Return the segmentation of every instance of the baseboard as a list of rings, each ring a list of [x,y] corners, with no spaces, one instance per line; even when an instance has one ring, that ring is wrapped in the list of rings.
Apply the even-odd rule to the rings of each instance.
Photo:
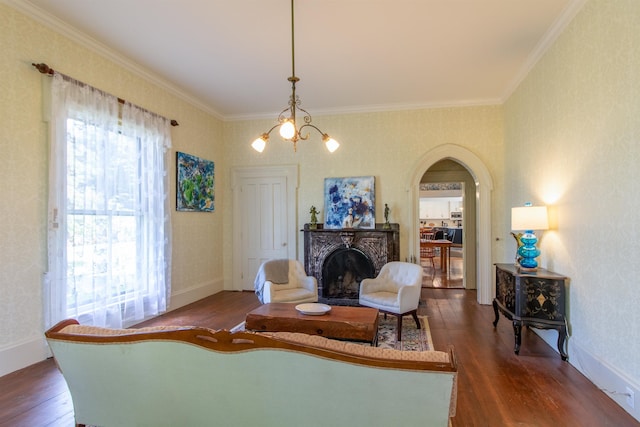
[[[0,349],[0,377],[21,369],[46,359],[49,355],[44,335],[34,337],[27,339],[5,348]]]
[[[570,359],[573,365],[588,378],[602,391],[617,403],[637,420],[640,421],[640,385],[631,380],[623,373],[603,360],[590,353],[576,343],[571,343],[570,347],[574,350],[570,353]],[[628,390],[633,393],[632,404],[627,401],[629,399]]]
[[[26,367],[44,360],[51,355],[50,354],[44,335],[40,337],[33,337],[14,344],[8,347],[0,349],[0,377]],[[223,280],[218,280],[201,284],[172,294],[169,311],[176,309],[223,290]]]
[[[192,303],[221,291],[224,289],[224,281],[220,279],[218,280],[202,283],[184,290],[172,294],[170,302],[170,306],[168,311],[171,311],[181,307]]]
[[[616,368],[583,348],[580,344],[571,338],[568,346],[569,362],[599,388],[603,392],[637,420],[640,421],[640,386],[634,381],[630,379]],[[556,351],[557,335],[555,331],[533,329],[540,337]],[[629,404],[627,388],[633,393],[633,405]]]

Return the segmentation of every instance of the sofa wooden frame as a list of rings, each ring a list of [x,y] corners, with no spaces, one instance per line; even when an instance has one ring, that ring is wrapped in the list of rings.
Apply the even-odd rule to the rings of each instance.
[[[318,342],[332,345],[313,345],[296,342],[290,338],[304,334],[266,335],[260,333],[216,331],[201,327],[163,327],[122,330],[115,330],[81,326],[74,320],[66,320],[54,326],[45,335],[71,392],[77,425],[210,425],[215,420],[216,425],[234,426],[331,425],[407,425],[446,426],[455,412],[456,381],[457,369],[453,347],[442,359],[442,352],[427,352],[439,357],[440,361],[418,360],[419,352],[387,350],[313,337]]]

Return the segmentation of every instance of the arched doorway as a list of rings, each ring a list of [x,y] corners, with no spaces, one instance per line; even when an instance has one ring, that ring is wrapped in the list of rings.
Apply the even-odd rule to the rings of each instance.
[[[475,289],[477,284],[476,275],[476,255],[475,246],[476,236],[475,181],[465,166],[451,159],[444,159],[433,164],[424,174],[421,180],[419,197],[421,230],[433,230],[435,239],[446,239],[452,241],[452,246],[449,251],[448,267],[444,272],[439,264],[437,268],[428,260],[421,260],[426,274],[423,285],[438,287]]]
[[[410,216],[410,227],[409,240],[410,256],[414,259],[419,256],[419,206],[418,202],[420,182],[425,172],[433,165],[442,160],[450,159],[464,166],[473,178],[475,186],[475,220],[476,231],[475,236],[476,244],[470,249],[475,260],[475,270],[477,294],[477,299],[480,304],[490,304],[493,296],[491,258],[491,193],[493,186],[491,176],[483,163],[474,153],[463,147],[451,144],[444,144],[427,152],[418,160],[411,176],[408,192],[410,198],[409,203],[411,207]]]

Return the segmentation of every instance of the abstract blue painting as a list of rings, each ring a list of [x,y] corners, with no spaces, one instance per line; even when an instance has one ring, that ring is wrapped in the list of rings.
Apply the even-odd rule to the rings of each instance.
[[[325,178],[324,186],[325,208],[325,219],[324,228],[329,229],[375,229],[375,193],[374,188],[375,178],[372,176],[362,177]]]
[[[204,212],[214,212],[214,162],[181,152],[177,152],[177,203],[176,210],[181,211]]]

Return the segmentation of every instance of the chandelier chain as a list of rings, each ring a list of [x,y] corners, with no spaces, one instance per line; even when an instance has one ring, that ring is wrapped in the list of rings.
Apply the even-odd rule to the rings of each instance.
[[[295,32],[294,15],[294,0],[291,0],[291,34],[292,68],[292,75],[289,80],[296,79],[293,83],[295,88],[295,83],[298,79],[295,75],[295,45],[294,36]]]

